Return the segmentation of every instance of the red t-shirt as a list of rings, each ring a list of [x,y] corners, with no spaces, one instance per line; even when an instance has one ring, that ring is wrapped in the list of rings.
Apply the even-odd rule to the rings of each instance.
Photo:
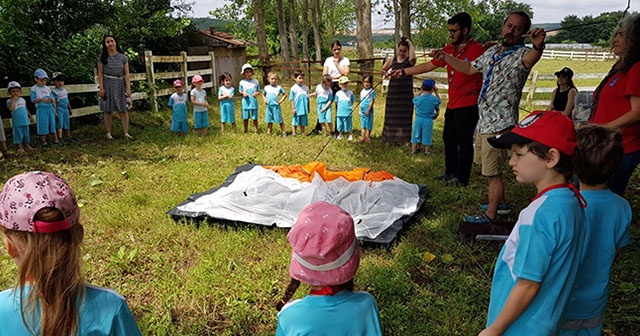
[[[620,117],[631,110],[630,96],[640,96],[640,62],[636,62],[626,74],[619,72],[612,76],[606,83],[601,91],[597,108],[590,121],[596,124],[605,124]],[[625,154],[640,150],[640,122],[636,122],[621,130]]]
[[[470,76],[456,71],[449,65],[446,62],[433,59],[431,63],[438,67],[447,67],[449,85],[448,94],[449,99],[447,107],[451,109],[459,108],[477,105],[478,98],[482,85],[482,74],[478,73]],[[458,52],[453,44],[446,45],[443,49],[444,52],[460,59],[471,62],[484,53],[485,50],[483,45],[471,38],[467,46]]]

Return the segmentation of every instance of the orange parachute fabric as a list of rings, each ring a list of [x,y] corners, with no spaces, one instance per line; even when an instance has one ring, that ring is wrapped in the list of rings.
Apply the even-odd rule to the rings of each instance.
[[[323,162],[310,162],[304,165],[299,164],[288,166],[262,166],[266,169],[269,169],[286,178],[294,178],[302,182],[311,182],[316,174],[320,175],[324,181],[330,181],[342,177],[351,182],[363,180],[366,181],[377,182],[394,179],[395,176],[385,171],[372,171],[367,168],[355,168],[350,171],[334,171],[328,170]]]

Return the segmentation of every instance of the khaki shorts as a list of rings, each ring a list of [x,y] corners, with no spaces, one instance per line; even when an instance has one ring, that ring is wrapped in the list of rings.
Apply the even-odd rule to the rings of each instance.
[[[2,118],[0,118],[0,141],[6,141],[5,131],[4,128]]]
[[[481,171],[482,175],[488,177],[501,175],[503,172],[504,166],[508,156],[507,149],[498,149],[492,146],[488,143],[487,139],[496,135],[508,132],[510,130],[506,130],[501,132],[492,134],[478,134],[476,141],[480,146]]]

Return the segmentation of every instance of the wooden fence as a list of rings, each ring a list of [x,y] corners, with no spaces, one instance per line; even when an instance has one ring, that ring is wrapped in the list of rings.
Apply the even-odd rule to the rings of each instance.
[[[148,84],[148,91],[138,92],[132,92],[132,100],[150,99],[151,110],[157,112],[158,108],[157,98],[169,95],[174,92],[169,83],[175,79],[182,79],[186,84],[191,77],[197,75],[209,75],[214,81],[215,65],[215,55],[212,51],[208,55],[196,56],[187,56],[186,51],[176,56],[154,56],[150,51],[145,51],[146,73],[130,73],[131,82],[144,81]],[[555,80],[555,76],[551,74],[540,74],[534,70],[529,77],[529,85],[523,89],[524,97],[521,102],[521,106],[548,106],[549,100],[535,100],[535,94],[540,93],[551,93],[555,87],[538,88],[536,83],[541,80]],[[64,86],[71,95],[78,94],[97,94],[99,90],[97,78],[90,84],[70,84]],[[305,62],[309,65],[304,62],[295,62],[291,64],[272,64],[273,69],[283,71],[305,67],[309,74],[321,71],[315,66],[307,66],[316,62]],[[432,72],[427,74],[416,76],[417,80],[428,77],[436,80],[438,88],[446,91],[448,89],[446,72]],[[101,112],[99,105],[94,105],[74,108],[72,117],[76,117],[99,113]],[[166,72],[156,71],[155,63],[172,63],[180,65],[180,71]],[[600,73],[598,74],[575,74],[574,79],[602,79],[606,74]],[[206,62],[210,64],[209,68],[188,71],[189,63]],[[5,99],[9,97],[6,87],[0,90],[0,99]],[[3,121],[3,128],[11,128],[11,119],[6,117]],[[203,88],[215,88],[214,82],[208,81],[203,84]],[[28,87],[23,87],[22,96],[28,97],[30,93]],[[581,91],[593,91],[596,87],[577,87]],[[159,88],[163,85],[157,85],[163,80],[168,80],[167,88]],[[356,75],[361,72],[355,67],[351,72]],[[447,93],[441,92],[442,99],[447,99]],[[309,87],[313,88],[316,83],[309,82]],[[386,87],[383,81],[382,90],[384,94]],[[378,57],[370,60],[376,61],[383,59]],[[353,60],[356,64],[365,60]],[[311,82],[311,76],[307,79]]]

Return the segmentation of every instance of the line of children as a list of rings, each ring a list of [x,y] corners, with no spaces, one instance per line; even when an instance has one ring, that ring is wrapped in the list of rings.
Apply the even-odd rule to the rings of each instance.
[[[293,131],[292,136],[294,137],[298,134],[297,130],[300,126],[300,131],[302,136],[306,136],[305,127],[308,126],[309,102],[309,89],[304,83],[304,75],[305,74],[298,70],[294,72],[293,76],[295,83],[291,88],[289,99],[291,103],[292,111],[292,119]]]
[[[61,144],[58,140],[56,126],[56,104],[54,99],[52,98],[51,89],[46,85],[49,78],[46,72],[42,69],[37,69],[34,73],[36,84],[31,87],[30,97],[32,102],[36,107],[36,113],[37,133],[41,140],[43,147],[48,147],[47,135],[52,135],[55,144]]]
[[[243,78],[239,83],[239,91],[242,95],[242,116],[244,129],[244,133],[248,133],[248,125],[249,119],[253,120],[254,133],[258,133],[258,103],[257,96],[260,95],[260,85],[258,81],[253,78],[253,67],[249,63],[242,65],[241,72]]]
[[[353,141],[352,132],[352,124],[353,112],[352,110],[355,99],[353,92],[349,90],[349,79],[345,76],[341,76],[338,82],[341,90],[337,91],[335,94],[334,100],[337,104],[337,112],[336,110],[337,122],[336,129],[338,132],[336,139],[341,140],[344,134],[348,133],[348,141]]]
[[[220,86],[218,90],[218,97],[220,104],[221,126],[221,132],[224,133],[225,131],[225,124],[230,122],[234,134],[236,132],[235,113],[234,100],[235,90],[232,86],[232,77],[230,73],[226,72],[219,76],[219,82]]]
[[[433,120],[437,118],[439,111],[440,100],[435,83],[432,79],[425,79],[422,83],[419,95],[413,98],[413,103],[415,107],[415,118],[412,133],[412,154],[419,154],[421,143],[424,148],[424,155],[431,155],[433,127]]]
[[[27,151],[34,151],[35,149],[30,146],[30,137],[29,124],[33,117],[26,107],[26,101],[20,96],[21,92],[21,85],[17,82],[13,81],[8,84],[8,90],[10,97],[6,104],[12,115],[13,135],[14,143],[17,147],[17,153],[24,153]]]
[[[263,97],[266,106],[265,121],[267,124],[267,134],[271,136],[273,123],[276,123],[280,125],[281,133],[282,137],[286,137],[286,133],[281,108],[281,104],[285,98],[285,92],[283,88],[277,84],[277,76],[275,72],[269,72],[267,76],[269,84],[264,87]]]
[[[173,82],[173,86],[176,92],[171,95],[169,99],[168,106],[172,108],[172,116],[171,131],[179,135],[183,135],[188,133],[187,103],[190,98],[184,92],[184,85],[183,81],[178,79]]]
[[[52,79],[54,80],[55,88],[51,91],[51,95],[55,102],[57,121],[57,135],[60,142],[65,134],[68,141],[72,141],[70,130],[70,116],[72,113],[72,108],[69,102],[67,89],[64,88],[65,74],[61,72],[55,72]]]
[[[195,75],[192,79],[192,83],[194,87],[190,93],[191,99],[190,97],[191,102],[194,106],[193,110],[194,114],[194,129],[198,135],[203,136],[207,134],[208,126],[209,128],[208,104],[206,91],[202,87],[204,82],[203,78],[199,75]]]

